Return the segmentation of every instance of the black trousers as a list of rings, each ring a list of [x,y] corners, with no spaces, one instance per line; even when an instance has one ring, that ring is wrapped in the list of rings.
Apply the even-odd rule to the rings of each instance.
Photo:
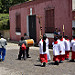
[[[23,58],[26,59],[26,50],[22,50],[20,47],[19,56],[18,54],[18,59],[22,60],[21,59],[22,54],[23,56]]]
[[[29,57],[29,47],[26,47],[26,56]]]

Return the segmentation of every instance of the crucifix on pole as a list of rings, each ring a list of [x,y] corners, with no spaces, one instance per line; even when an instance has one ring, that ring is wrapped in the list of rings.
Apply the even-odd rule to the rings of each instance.
[[[37,16],[40,26],[40,40],[42,37],[42,27],[41,20],[42,16]]]

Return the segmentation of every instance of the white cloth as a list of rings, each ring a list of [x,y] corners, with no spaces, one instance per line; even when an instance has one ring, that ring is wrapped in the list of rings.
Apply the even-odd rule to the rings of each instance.
[[[39,43],[40,51],[39,49],[40,54],[47,54],[47,48],[48,49],[46,45],[46,51],[44,53],[43,50],[43,45],[42,38]]]
[[[71,43],[72,51],[75,51],[75,40],[71,40]]]
[[[47,54],[47,56],[48,60],[52,60],[51,59],[49,51],[49,42],[48,37],[45,42],[46,42],[46,50],[47,51],[43,52],[43,43],[42,38],[39,43],[40,51],[39,49],[40,54]]]
[[[49,51],[49,39],[47,37],[46,41],[47,51],[47,56],[48,60],[52,60],[51,59]]]
[[[63,38],[63,41],[60,41],[59,44],[60,49],[61,53],[59,54],[64,55],[65,53],[65,40]]]
[[[58,42],[57,44],[53,44],[53,55],[55,56],[60,55],[60,47]]]
[[[70,51],[70,41],[69,40],[65,40],[65,51]]]

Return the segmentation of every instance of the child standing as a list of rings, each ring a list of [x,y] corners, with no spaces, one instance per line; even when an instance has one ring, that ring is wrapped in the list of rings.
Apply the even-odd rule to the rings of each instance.
[[[75,56],[75,36],[73,36],[73,39],[71,41],[72,53],[71,61],[74,62]]]
[[[45,34],[43,35],[43,39],[41,39],[39,43],[40,51],[40,60],[42,64],[40,65],[43,67],[45,67],[47,62],[48,62],[47,57],[47,45],[46,38],[47,38]]]
[[[54,42],[53,47],[53,54],[54,58],[53,56],[53,61],[55,61],[55,65],[59,65],[59,57],[60,53],[59,49],[60,51],[59,46],[58,40],[57,42],[58,37],[54,37],[54,41],[53,44]]]
[[[60,50],[60,60],[59,58],[60,61],[58,62],[62,63],[65,59],[65,40],[62,35],[59,36],[60,42],[59,40]]]
[[[67,34],[65,37],[65,60],[69,60],[69,56],[70,46],[70,39],[69,41]]]
[[[18,59],[21,60],[21,58],[22,54],[25,61],[26,57],[26,43],[23,36],[22,38],[21,36],[21,40],[20,40],[18,45],[20,46],[20,51],[19,52]]]

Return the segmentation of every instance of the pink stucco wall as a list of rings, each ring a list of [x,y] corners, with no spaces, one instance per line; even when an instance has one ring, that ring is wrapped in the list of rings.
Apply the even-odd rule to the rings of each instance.
[[[43,28],[42,27],[43,30],[43,34],[45,32],[44,28],[45,30],[45,9],[52,8],[54,8],[55,14],[54,12],[55,16],[54,14],[55,22],[55,27],[60,28],[62,34],[62,28],[64,23],[65,29],[65,35],[68,35],[70,38],[71,40],[72,32],[72,0],[34,0],[36,1],[28,2],[14,6],[13,6],[9,9],[10,23],[10,36],[11,40],[18,40],[16,41],[20,40],[20,37],[24,35],[23,34],[27,31],[27,17],[29,14],[29,9],[32,8],[33,8],[33,15],[37,15],[42,16],[41,21]],[[15,33],[16,19],[15,14],[18,13],[16,12],[21,13],[21,35],[16,35]],[[39,34],[40,36],[39,32],[40,30],[40,26],[38,22],[38,18],[36,18],[36,31],[37,43],[39,40]]]

